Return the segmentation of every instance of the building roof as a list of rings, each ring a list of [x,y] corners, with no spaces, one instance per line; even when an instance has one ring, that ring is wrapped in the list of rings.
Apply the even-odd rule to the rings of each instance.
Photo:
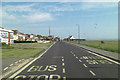
[[[11,32],[13,33],[13,31],[5,29],[6,28],[0,27],[0,31]]]

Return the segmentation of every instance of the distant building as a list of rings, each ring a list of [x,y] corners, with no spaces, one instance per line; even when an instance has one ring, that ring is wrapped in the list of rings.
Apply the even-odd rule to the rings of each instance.
[[[85,41],[87,39],[77,39],[73,36],[69,36],[69,37],[64,39],[64,40],[69,41]]]
[[[60,39],[60,37],[55,37],[54,39],[55,41],[59,41]]]
[[[13,44],[14,43],[14,39],[13,38],[14,32],[10,30],[7,30],[1,27],[0,28],[0,42],[3,42],[7,44]]]
[[[14,40],[18,40],[19,38],[18,34],[19,34],[18,30],[12,30],[14,33],[13,38]]]
[[[48,38],[46,39],[54,39],[54,35],[50,35],[46,37]]]
[[[30,35],[29,34],[25,34],[25,41],[30,41]]]

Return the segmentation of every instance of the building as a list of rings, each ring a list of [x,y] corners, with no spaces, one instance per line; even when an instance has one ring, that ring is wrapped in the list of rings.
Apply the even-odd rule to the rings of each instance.
[[[18,41],[19,37],[19,31],[17,30],[11,30],[15,33],[14,34],[13,36],[14,40]]]
[[[32,41],[30,39],[30,35],[29,34],[25,34],[25,41]]]
[[[69,36],[69,37],[64,39],[64,40],[69,41],[85,41],[87,39],[77,39],[73,36]]]
[[[25,41],[25,37],[26,37],[24,33],[19,32],[19,36],[18,34],[19,39],[17,40],[21,41]]]
[[[13,38],[14,32],[10,30],[5,29],[1,27],[0,28],[0,42],[3,42],[7,44],[13,44],[14,43],[14,39]]]

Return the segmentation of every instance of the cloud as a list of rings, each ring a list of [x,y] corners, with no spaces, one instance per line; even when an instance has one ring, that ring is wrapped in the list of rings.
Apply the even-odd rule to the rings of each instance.
[[[38,22],[46,21],[53,20],[52,15],[48,13],[39,13],[41,14],[36,14],[26,15],[22,15],[23,18],[28,21],[33,23]]]
[[[34,5],[35,4],[19,5],[21,4],[17,5],[4,5],[2,11],[3,15],[2,13],[3,22],[8,23],[12,23],[12,21],[17,21],[15,22],[22,23],[20,22],[27,23],[25,22],[29,23],[33,23],[42,22],[46,21],[53,20],[53,16],[49,13],[45,12],[40,11],[42,10],[36,10],[34,7],[33,9]]]

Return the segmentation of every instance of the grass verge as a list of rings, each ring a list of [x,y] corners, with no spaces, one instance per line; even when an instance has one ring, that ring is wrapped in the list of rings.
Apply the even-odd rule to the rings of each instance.
[[[13,58],[33,58],[39,55],[41,54],[39,53],[43,53],[41,52],[45,51],[45,49],[39,48],[21,48],[23,47],[19,48],[14,47],[14,45],[19,46],[26,46],[39,47],[48,47],[53,44],[53,42],[51,43],[47,43],[43,44],[42,42],[42,44],[36,43],[15,43],[15,44],[11,46],[7,45],[3,45],[2,48],[2,59]]]
[[[104,41],[104,43],[102,45],[100,40],[88,40],[86,41],[81,41],[80,44],[83,45],[95,48],[104,50],[117,53],[120,53],[118,49],[118,41]],[[77,44],[79,42],[75,41],[71,41],[69,42]]]

